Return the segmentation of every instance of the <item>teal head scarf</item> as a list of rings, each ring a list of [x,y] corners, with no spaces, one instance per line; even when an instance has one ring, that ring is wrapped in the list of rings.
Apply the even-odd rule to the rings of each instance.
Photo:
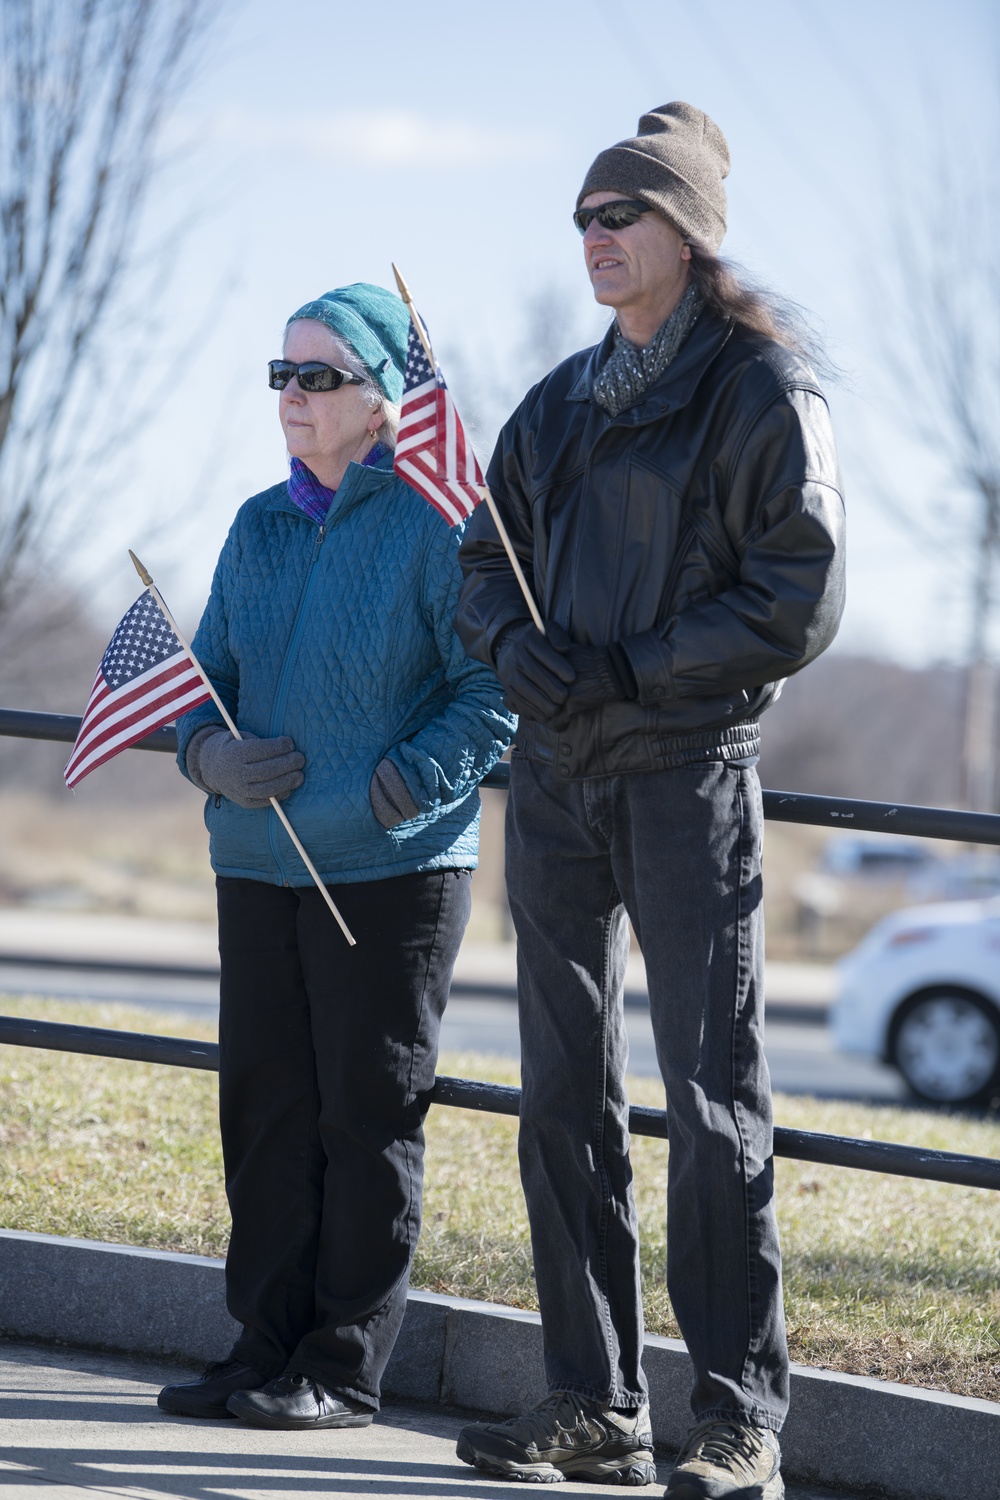
[[[308,319],[321,322],[350,344],[385,397],[396,404],[401,400],[410,319],[405,305],[398,296],[374,284],[356,283],[326,293],[298,309],[287,322]]]

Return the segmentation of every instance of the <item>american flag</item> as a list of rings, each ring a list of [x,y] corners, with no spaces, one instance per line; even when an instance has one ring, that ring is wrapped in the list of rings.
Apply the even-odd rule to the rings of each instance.
[[[75,787],[87,774],[162,725],[210,698],[211,694],[151,594],[147,591],[132,605],[119,624],[102,659],[64,777],[67,787]]]
[[[415,328],[411,325],[408,341],[400,424],[394,459],[394,471],[429,501],[452,526],[469,516],[482,498],[483,476],[439,367],[432,367]]]

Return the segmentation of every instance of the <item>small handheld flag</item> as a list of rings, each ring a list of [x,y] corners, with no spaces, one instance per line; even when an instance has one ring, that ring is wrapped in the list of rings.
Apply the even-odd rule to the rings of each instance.
[[[429,501],[451,526],[467,518],[483,497],[483,475],[439,366],[433,365],[412,322],[408,338],[400,421],[394,461],[395,472]]]
[[[212,695],[152,596],[145,591],[120,621],[103,656],[64,776],[67,787],[73,788],[93,770],[186,711],[208,700]]]
[[[92,770],[169,721],[204,702],[213,700],[225,725],[237,741],[243,736],[177,625],[148,571],[130,548],[129,556],[147,590],[123,617],[103,657],[64,778],[70,789]],[[350,947],[356,941],[278,800],[271,796],[270,803]]]
[[[429,337],[398,266],[392,266],[401,297],[409,309],[411,320],[408,342],[401,418],[393,470],[428,500],[452,526],[469,516],[481,500],[485,501],[534,624],[544,636],[545,625],[499,511],[482,474],[432,350]]]

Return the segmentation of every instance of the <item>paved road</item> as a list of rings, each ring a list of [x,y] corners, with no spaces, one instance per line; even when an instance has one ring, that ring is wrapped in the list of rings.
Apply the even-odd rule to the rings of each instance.
[[[896,1071],[879,1064],[836,1052],[826,1025],[813,1019],[804,1023],[772,1020],[766,1026],[765,1048],[775,1091],[887,1103],[903,1100],[907,1093]],[[445,1049],[469,1050],[511,1057],[519,1056],[515,1003],[504,999],[465,999],[452,997],[446,1013],[442,1044]],[[638,1076],[658,1076],[649,1011],[639,1006],[627,1006],[626,1018],[630,1047],[629,1070]]]
[[[905,1099],[905,1089],[893,1069],[835,1052],[820,1009],[782,1001],[775,1004],[775,1015],[767,1024],[766,1049],[775,1090],[839,1098],[891,1102]],[[7,963],[0,962],[0,992],[119,1002],[151,1009],[178,1012],[202,1019],[214,1019],[218,1009],[218,981],[213,979]],[[448,1051],[476,1051],[508,1057],[519,1056],[516,1004],[505,989],[491,993],[485,984],[476,980],[473,994],[459,982],[446,1014],[441,1046]],[[658,1076],[648,1010],[641,1004],[629,1004],[626,1014],[630,1041],[630,1070],[640,1076]],[[790,1011],[795,1020],[783,1019]]]
[[[292,1493],[300,1500],[337,1495],[365,1495],[387,1500],[487,1500],[531,1494],[523,1485],[483,1478],[454,1458],[454,1439],[469,1416],[417,1405],[389,1404],[370,1428],[308,1434],[269,1433],[226,1421],[184,1421],[161,1416],[154,1404],[159,1385],[178,1376],[175,1368],[116,1356],[6,1344],[0,1351],[0,1489],[5,1500],[80,1500],[114,1496],[121,1500],[207,1500],[220,1494],[236,1500],[271,1500]],[[559,1495],[609,1496],[607,1485],[563,1483]],[[819,1491],[788,1488],[788,1500],[820,1500]],[[665,1482],[670,1462],[660,1464],[660,1481]],[[826,1491],[822,1500],[851,1500]]]
[[[87,915],[44,913],[12,909],[0,911],[0,992],[119,1002],[214,1020],[218,1007],[217,955],[214,932],[206,926]],[[894,1103],[906,1094],[894,1070],[835,1052],[823,1019],[833,988],[832,970],[815,964],[768,964],[767,989],[770,1007],[766,1044],[773,1084],[778,1091]],[[512,1057],[519,1054],[514,1000],[515,962],[512,945],[465,943],[462,950],[444,1028],[443,1045],[446,1050],[472,1050]],[[640,954],[630,956],[626,988],[632,1071],[639,1075],[658,1075],[645,996],[645,975]]]

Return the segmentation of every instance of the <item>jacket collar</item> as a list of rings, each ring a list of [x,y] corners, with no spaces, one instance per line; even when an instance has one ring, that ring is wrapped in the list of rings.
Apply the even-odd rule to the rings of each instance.
[[[733,327],[731,323],[704,309],[675,358],[656,382],[650,386],[638,403],[607,422],[625,425],[639,425],[659,418],[686,405],[692,398],[705,370],[731,335]],[[615,325],[611,325],[600,343],[592,349],[580,375],[567,394],[566,400],[592,402],[593,382],[614,347]]]
[[[348,466],[343,479],[335,494],[324,523],[327,529],[346,513],[365,501],[369,496],[382,490],[387,484],[395,482],[396,477],[393,468],[394,454],[388,451],[375,465],[367,466],[351,462]],[[294,503],[288,495],[287,481],[277,487],[266,509],[292,514],[315,525]]]

